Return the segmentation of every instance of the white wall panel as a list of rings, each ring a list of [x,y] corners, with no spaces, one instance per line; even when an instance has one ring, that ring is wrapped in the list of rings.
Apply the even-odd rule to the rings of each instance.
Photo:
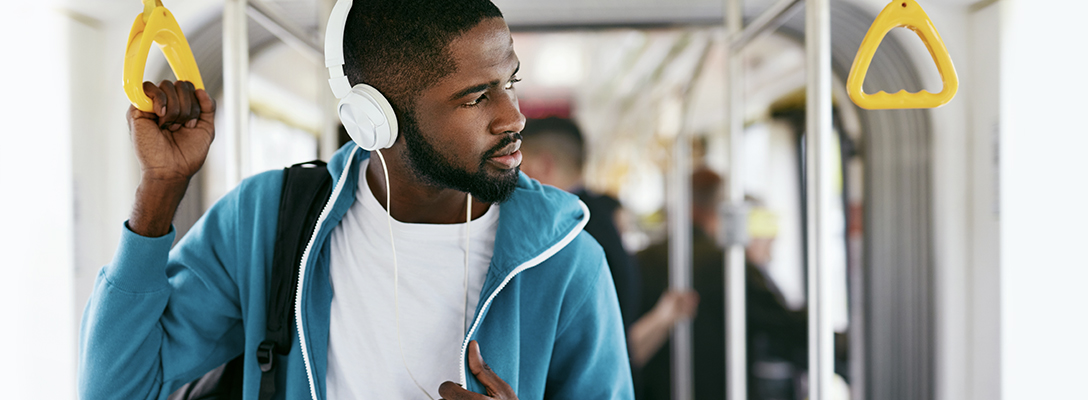
[[[1083,16],[1088,14],[1088,3],[1073,1],[1050,1],[1004,0],[1001,5],[1001,72],[1000,156],[1001,356],[1001,394],[1003,399],[1077,398],[1085,396],[1084,377],[1088,375],[1088,340],[1084,340],[1088,322],[1084,317],[1084,305],[1088,303],[1088,261],[1084,251],[1088,238],[1088,207],[1084,206],[1088,190],[1084,173],[1088,170],[1088,132],[1083,121],[1087,104],[1082,95],[1088,91],[1088,56],[1076,42],[1083,37]]]

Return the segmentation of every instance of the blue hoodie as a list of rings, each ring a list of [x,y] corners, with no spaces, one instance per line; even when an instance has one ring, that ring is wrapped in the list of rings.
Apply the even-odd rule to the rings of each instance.
[[[265,335],[267,293],[282,180],[282,169],[250,177],[216,203],[172,250],[173,232],[159,239],[140,236],[124,227],[115,259],[99,272],[91,299],[84,312],[80,336],[79,391],[83,399],[165,399],[175,389],[244,352],[244,396],[256,400],[261,379],[255,351]],[[471,326],[461,346],[460,383],[474,392],[487,393],[467,368],[466,350],[469,340],[477,340],[487,364],[524,399],[631,399],[633,392],[622,324],[613,283],[601,247],[582,230],[590,214],[576,197],[521,175],[513,195],[502,205],[494,251]],[[294,324],[295,338],[288,356],[276,355],[277,398],[324,400],[332,290],[329,279],[330,234],[353,203],[361,164],[370,155],[349,143],[328,163],[335,187],[302,260]]]

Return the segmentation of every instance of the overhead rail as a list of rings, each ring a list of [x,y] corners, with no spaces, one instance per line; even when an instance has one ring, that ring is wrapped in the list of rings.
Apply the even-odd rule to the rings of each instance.
[[[308,35],[301,29],[281,16],[261,0],[248,0],[247,14],[258,23],[282,41],[317,63],[323,65],[324,57],[322,45],[313,35]]]
[[[780,27],[801,8],[804,0],[779,0],[766,10],[754,19],[734,37],[730,31],[729,47],[737,51],[745,47],[762,34],[768,32],[772,31]],[[728,20],[730,17],[728,14],[724,17]],[[727,24],[727,30],[730,30]],[[743,13],[742,9],[739,13]]]

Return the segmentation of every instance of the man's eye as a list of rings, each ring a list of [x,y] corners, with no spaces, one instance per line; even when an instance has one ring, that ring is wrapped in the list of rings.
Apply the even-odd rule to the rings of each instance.
[[[504,87],[504,89],[508,90],[513,89],[515,83],[521,82],[520,78],[515,77],[508,81],[507,83]]]
[[[479,105],[485,98],[486,100],[486,95],[481,95],[481,96],[474,100],[474,101],[464,104],[466,106],[470,106],[468,107]]]

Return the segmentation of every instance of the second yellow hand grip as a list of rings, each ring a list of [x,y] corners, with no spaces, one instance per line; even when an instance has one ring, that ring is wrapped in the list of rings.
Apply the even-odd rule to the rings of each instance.
[[[158,44],[178,80],[190,81],[198,90],[204,87],[196,62],[186,39],[172,13],[164,7],[159,6],[148,12],[137,15],[129,35],[124,64],[123,86],[129,100],[137,108],[146,112],[152,112],[153,102],[144,92],[142,86],[146,62],[152,41]]]
[[[866,109],[890,109],[935,108],[948,103],[955,95],[958,89],[958,78],[951,59],[939,34],[925,11],[913,0],[896,0],[887,5],[877,17],[864,38],[852,65],[847,82],[847,92],[852,101],[859,106]],[[881,91],[874,94],[866,94],[861,88],[873,57],[886,34],[896,27],[907,27],[918,34],[926,46],[935,62],[943,82],[943,90],[937,94],[923,90],[916,93],[909,93],[904,90],[891,94]]]

